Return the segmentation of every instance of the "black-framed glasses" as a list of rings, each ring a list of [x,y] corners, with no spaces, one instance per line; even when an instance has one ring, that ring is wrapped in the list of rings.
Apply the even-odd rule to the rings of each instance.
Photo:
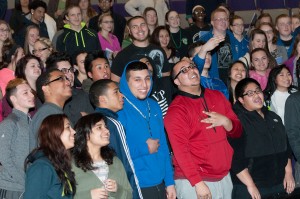
[[[254,90],[250,90],[243,94],[242,97],[246,96],[246,94],[249,98],[250,97],[254,96],[254,94],[258,94],[262,93],[262,92],[261,88],[257,88],[253,91]]]
[[[70,72],[73,73],[75,72],[75,68],[73,67],[69,67],[71,68],[64,68],[58,69],[65,74],[70,73]]]
[[[38,51],[40,53],[45,50],[49,48],[47,47],[44,48],[35,50],[34,50],[31,52],[35,55]]]
[[[180,70],[176,75],[174,78],[174,81],[181,73],[185,73],[184,74],[191,70],[192,69],[193,69],[197,66],[193,63],[192,63],[188,66],[186,66],[180,69]]]
[[[45,85],[49,85],[49,84],[54,82],[57,81],[64,81],[64,83],[67,79],[69,82],[69,79],[65,76],[60,76],[46,83],[45,84]]]

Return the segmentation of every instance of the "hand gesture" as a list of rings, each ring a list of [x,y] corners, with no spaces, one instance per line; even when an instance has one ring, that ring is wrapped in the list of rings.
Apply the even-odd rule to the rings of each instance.
[[[256,186],[253,184],[253,186],[247,186],[247,189],[249,193],[250,194],[252,199],[261,199],[261,198],[260,194]]]
[[[212,124],[206,128],[208,129],[213,128],[218,126],[222,126],[228,131],[230,131],[232,128],[232,123],[230,119],[229,119],[225,116],[216,112],[209,112],[203,111],[204,114],[208,115],[208,118],[201,120],[201,122],[206,123]]]
[[[159,139],[155,139],[149,138],[146,142],[148,145],[148,149],[150,154],[152,154],[158,152],[158,147],[160,146],[159,141]]]
[[[195,186],[196,193],[197,197],[197,199],[212,199],[212,196],[210,191],[207,185],[202,181],[198,183]]]
[[[108,199],[108,194],[107,190],[103,187],[100,188],[94,189],[93,188],[90,192],[91,196],[92,199]]]
[[[173,185],[168,186],[166,187],[167,199],[176,199],[176,193],[175,186]]]
[[[115,180],[111,179],[107,179],[105,182],[105,187],[107,191],[112,192],[117,192],[117,187],[118,189],[117,185],[117,182]]]

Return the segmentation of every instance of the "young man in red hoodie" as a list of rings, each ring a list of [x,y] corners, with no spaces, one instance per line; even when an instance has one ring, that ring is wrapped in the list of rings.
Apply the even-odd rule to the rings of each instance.
[[[232,137],[239,137],[242,132],[242,127],[230,104],[222,93],[201,87],[199,71],[192,61],[186,60],[182,60],[175,65],[172,74],[173,79],[179,90],[178,95],[171,104],[164,120],[165,125],[172,147],[174,153],[175,179],[177,198],[187,198],[191,199],[204,198],[208,199],[215,198],[231,198],[232,186],[231,178],[229,172],[233,154],[233,150],[227,140],[227,136]]]

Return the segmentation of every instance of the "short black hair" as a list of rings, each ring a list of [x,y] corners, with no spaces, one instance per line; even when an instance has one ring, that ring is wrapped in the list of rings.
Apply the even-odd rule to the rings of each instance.
[[[146,64],[140,61],[137,60],[129,62],[126,68],[126,79],[128,82],[130,75],[129,77],[129,72],[131,71],[135,71],[146,70],[144,69],[148,70],[148,68]]]
[[[109,79],[102,79],[94,82],[91,86],[89,92],[89,97],[91,102],[93,106],[98,107],[99,107],[99,96],[102,96],[106,94],[107,89],[109,85],[109,84],[113,83],[117,84],[117,83]]]
[[[241,82],[240,80],[236,86],[235,91],[235,98],[238,99],[238,98],[243,96],[244,93],[246,88],[250,83],[254,83],[255,84],[260,88],[261,88],[260,84],[254,79],[250,78],[244,78],[246,79],[242,79]]]
[[[188,46],[188,55],[189,57],[193,57],[193,55],[195,52],[195,48],[199,47],[204,45],[206,43],[203,41],[199,41],[194,43],[193,43]]]
[[[67,53],[63,52],[54,52],[47,58],[46,63],[46,70],[53,69],[53,68],[57,68],[57,64],[58,62],[67,61],[71,64],[71,59],[69,55]]]
[[[32,1],[29,5],[29,9],[33,9],[34,10],[40,7],[42,7],[46,10],[44,11],[47,12],[47,4],[43,1],[39,0],[36,0]]]
[[[104,59],[109,63],[107,58],[105,54],[102,50],[98,50],[100,51],[95,51],[87,53],[87,55],[84,62],[84,65],[85,69],[87,75],[88,72],[92,72],[92,62],[97,59],[100,58]]]
[[[38,98],[43,102],[45,101],[45,98],[44,93],[42,89],[42,87],[46,85],[49,81],[50,79],[51,73],[55,71],[59,71],[59,70],[55,68],[51,68],[53,69],[50,69],[40,75],[36,81],[36,90]]]

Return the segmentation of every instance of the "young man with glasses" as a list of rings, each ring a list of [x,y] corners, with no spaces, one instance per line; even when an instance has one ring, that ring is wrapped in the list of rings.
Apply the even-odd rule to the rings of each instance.
[[[200,75],[198,69],[194,66],[190,60],[182,60],[175,65],[172,72],[173,79],[179,90],[178,94],[171,104],[164,119],[165,126],[174,154],[173,162],[175,169],[175,183],[178,198],[187,198],[191,199],[204,198],[210,199],[213,198],[231,198],[232,186],[231,178],[229,173],[233,151],[227,140],[227,136],[232,137],[239,137],[242,132],[242,127],[237,117],[232,110],[230,104],[220,92],[208,89],[204,89],[200,84]]]
[[[71,84],[69,80],[64,73],[59,70],[55,68],[52,68],[41,74],[38,78],[36,82],[36,89],[37,95],[44,104],[37,111],[32,119],[31,127],[30,142],[30,150],[34,149],[37,145],[37,133],[40,126],[42,122],[47,116],[55,114],[63,114],[63,108],[66,102],[72,95],[72,91]]]
[[[212,65],[210,70],[209,75],[214,78],[220,78],[223,82],[227,82],[228,74],[228,68],[231,63],[239,58],[235,46],[234,42],[236,39],[233,34],[233,33],[229,31],[228,26],[229,28],[229,17],[224,9],[218,8],[212,12],[211,16],[211,20],[212,30],[198,40],[206,42],[212,37],[221,36],[225,37],[225,40],[219,44],[220,45],[211,52],[212,58]]]
[[[70,83],[72,90],[72,97],[66,101],[66,103],[64,107],[63,108],[64,113],[66,114],[73,125],[75,125],[77,122],[79,118],[88,113],[92,113],[94,109],[91,104],[89,100],[88,94],[82,90],[74,87],[74,75],[75,69],[71,64],[71,59],[66,53],[62,52],[53,52],[46,61],[47,69],[55,68],[61,71],[67,77],[70,82]]]
[[[98,0],[99,2],[98,6],[99,6],[100,14],[90,19],[89,23],[89,27],[97,32],[99,32],[99,29],[98,20],[101,15],[105,13],[110,13],[110,14],[112,17],[114,22],[114,26],[113,35],[116,35],[120,44],[122,44],[123,38],[124,38],[124,34],[126,23],[126,19],[122,16],[114,12],[113,8],[114,0]]]

